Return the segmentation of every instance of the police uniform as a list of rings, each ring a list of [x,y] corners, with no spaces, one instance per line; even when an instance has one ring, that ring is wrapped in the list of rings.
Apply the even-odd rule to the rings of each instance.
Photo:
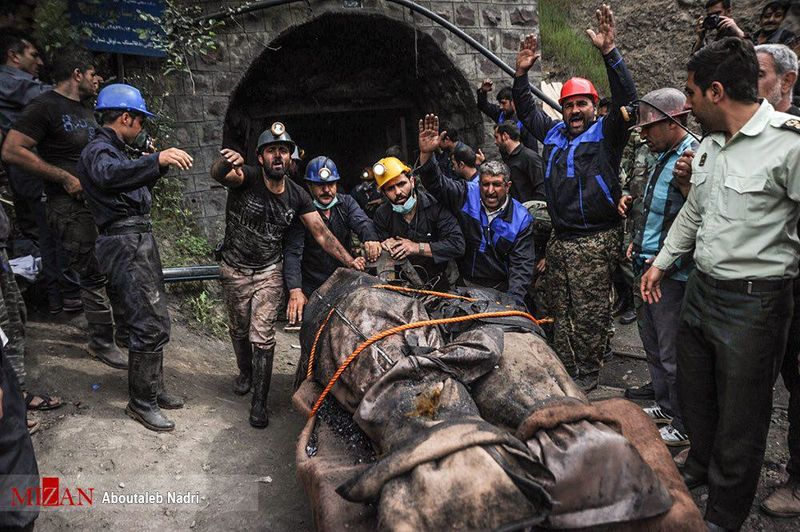
[[[77,169],[86,200],[99,232],[95,247],[98,259],[111,287],[122,296],[121,301],[128,324],[129,336],[129,402],[126,413],[153,431],[168,431],[174,429],[174,423],[161,414],[160,408],[181,408],[183,400],[164,391],[163,374],[163,350],[170,338],[170,323],[160,257],[155,239],[151,231],[150,215],[152,199],[151,189],[169,168],[160,166],[158,152],[133,159],[129,158],[130,151],[112,128],[101,127],[94,138],[83,150]],[[147,110],[139,91],[127,85],[113,84],[103,89],[98,97],[97,111],[123,109],[153,117]]]
[[[683,475],[708,480],[709,490],[706,519],[725,528],[738,529],[748,514],[757,487],[771,416],[773,387],[784,353],[793,305],[793,279],[797,278],[800,247],[797,232],[800,195],[800,120],[776,111],[764,100],[754,115],[727,143],[722,132],[706,135],[692,162],[692,188],[653,265],[666,271],[678,258],[694,249],[695,271],[688,279],[679,333],[677,382],[680,405],[692,444]]]

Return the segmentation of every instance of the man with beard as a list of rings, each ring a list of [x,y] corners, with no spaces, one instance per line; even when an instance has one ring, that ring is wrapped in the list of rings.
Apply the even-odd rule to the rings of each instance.
[[[688,152],[676,165],[675,174],[685,181],[691,162],[691,189],[660,250],[641,282],[642,296],[650,305],[663,297],[662,279],[677,259],[693,250],[696,268],[687,281],[678,334],[677,383],[680,405],[691,446],[682,472],[688,488],[709,484],[706,518],[710,530],[739,529],[747,516],[757,487],[771,421],[773,388],[785,351],[794,306],[793,281],[798,275],[800,200],[800,119],[774,110],[768,101],[758,99],[759,63],[751,42],[731,37],[714,43],[694,54],[687,65],[686,103],[706,133],[695,155]]]
[[[427,190],[453,213],[457,216],[459,225],[464,234],[466,243],[463,254],[459,253],[458,265],[463,282],[469,286],[480,286],[493,288],[506,293],[521,307],[525,307],[524,299],[533,276],[535,262],[532,218],[524,206],[511,197],[508,190],[512,187],[509,168],[501,161],[487,161],[480,166],[480,178],[476,181],[453,180],[444,176],[436,164],[434,153],[440,141],[438,117],[430,114],[419,122],[420,178]]]
[[[150,154],[144,122],[151,116],[139,91],[130,85],[113,84],[104,88],[98,96],[96,107],[101,126],[95,137],[83,150],[77,170],[86,199],[100,233],[96,243],[97,256],[109,278],[109,286],[119,293],[129,327],[129,401],[125,413],[152,431],[172,431],[176,425],[162,414],[161,408],[174,409],[183,407],[182,398],[165,392],[163,373],[163,351],[170,337],[170,321],[159,252],[151,230],[150,214],[152,198],[151,190],[171,165],[183,171],[192,167],[192,157],[176,147]]]
[[[334,161],[323,155],[311,160],[306,167],[305,179],[315,207],[328,228],[342,245],[352,254],[353,233],[362,241],[369,263],[377,260],[381,252],[381,248],[374,225],[352,197],[337,192],[337,186],[340,176]],[[303,313],[308,297],[332,275],[339,265],[316,241],[309,232],[305,231],[301,223],[295,218],[289,231],[285,255],[285,282],[289,292],[287,315],[290,325],[302,321]]]
[[[478,170],[477,156],[474,150],[465,144],[463,144],[455,149],[452,158],[453,168],[458,177],[466,181],[478,180],[480,174]]]
[[[599,31],[586,30],[594,45],[602,54],[610,85],[612,102],[607,116],[595,120],[595,111],[598,95],[591,81],[574,77],[564,84],[561,93],[562,121],[554,120],[536,106],[530,88],[527,73],[539,57],[537,39],[533,34],[525,38],[517,58],[516,77],[513,86],[517,112],[527,128],[544,143],[543,158],[545,165],[545,196],[554,232],[546,251],[547,281],[547,301],[554,320],[554,348],[571,376],[587,392],[596,387],[609,333],[611,314],[610,296],[613,271],[621,250],[621,220],[616,207],[621,195],[619,172],[621,157],[629,136],[628,126],[619,109],[636,101],[636,87],[615,43],[615,24],[612,10],[604,3],[596,13]]]
[[[343,265],[359,270],[364,270],[365,260],[361,257],[354,259],[325,225],[307,192],[293,182],[289,175],[291,155],[296,145],[279,121],[259,135],[256,151],[260,166],[245,165],[242,155],[230,149],[223,149],[221,158],[214,162],[211,169],[211,177],[229,189],[226,207],[226,230],[223,244],[221,270],[223,291],[230,321],[229,329],[239,369],[233,391],[241,396],[249,392],[252,384],[253,392],[249,421],[253,427],[263,428],[269,425],[267,403],[272,372],[275,342],[275,323],[284,288],[283,267],[284,239],[293,221],[298,217],[320,246]]]
[[[795,34],[781,26],[786,16],[789,7],[789,3],[785,1],[770,1],[763,8],[759,18],[760,22],[760,28],[752,36],[752,40],[755,45],[772,44],[778,44],[791,45],[796,39]]]
[[[492,91],[493,87],[493,82],[489,79],[485,79],[477,90],[477,108],[486,115],[496,124],[501,124],[508,123],[516,125],[520,132],[522,142],[525,146],[538,153],[538,143],[535,137],[524,126],[522,122],[517,116],[511,86],[506,86],[501,88],[496,96],[497,104],[492,104],[488,102],[488,93]]]
[[[794,300],[794,312],[790,327],[787,346],[780,372],[789,394],[788,409],[787,415],[789,424],[787,434],[789,458],[786,468],[789,478],[761,503],[761,508],[764,512],[777,517],[794,517],[800,515],[800,371],[798,367],[798,356],[800,356],[800,283],[795,279],[793,296]],[[796,54],[786,46],[777,44],[768,44],[755,47],[759,64],[759,96],[766,99],[776,110],[800,117],[800,109],[792,105],[792,89],[797,78],[798,62]]]
[[[523,145],[520,139],[520,132],[516,125],[507,122],[495,126],[494,133],[495,143],[504,161],[510,170],[512,183],[511,192],[512,197],[521,203],[533,200],[545,201],[543,171],[540,157],[530,149]]]
[[[388,201],[377,209],[374,220],[382,248],[396,261],[408,260],[417,268],[423,270],[422,281],[438,291],[450,288],[445,272],[449,260],[462,256],[464,245],[463,234],[454,216],[430,194],[416,188],[416,178],[411,175],[411,169],[395,157],[385,157],[372,166],[377,185]]]
[[[95,253],[95,244],[98,234],[92,215],[83,200],[83,193],[80,181],[76,175],[76,166],[83,148],[93,139],[98,127],[91,110],[82,102],[96,95],[102,78],[96,73],[92,56],[84,50],[66,50],[60,54],[53,68],[53,76],[56,82],[55,88],[33,100],[25,109],[9,133],[2,147],[3,161],[16,166],[31,175],[40,176],[44,179],[44,191],[46,195],[47,220],[53,236],[58,239],[72,269],[79,274],[80,293],[89,329],[89,353],[113,368],[128,369],[128,359],[115,344],[112,310],[106,291],[106,278],[99,266]],[[117,326],[124,325],[124,316],[116,312]],[[122,335],[117,336],[121,344],[128,341]]]

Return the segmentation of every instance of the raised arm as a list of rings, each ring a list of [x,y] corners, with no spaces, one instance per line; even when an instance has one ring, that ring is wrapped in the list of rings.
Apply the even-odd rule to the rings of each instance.
[[[241,186],[245,178],[242,168],[244,164],[244,159],[241,154],[233,150],[225,148],[220,151],[221,157],[212,164],[211,171],[211,176],[214,180],[227,187],[234,188]]]
[[[596,12],[598,26],[597,31],[588,28],[587,33],[593,44],[601,53],[605,64],[611,92],[612,103],[608,114],[605,118],[603,126],[605,136],[613,141],[614,145],[618,148],[620,156],[629,137],[629,124],[622,119],[621,107],[629,105],[637,99],[637,93],[634,81],[624,62],[620,52],[616,47],[615,40],[616,32],[614,14],[608,5],[603,4]]]
[[[493,82],[487,78],[477,89],[477,106],[479,110],[485,114],[495,122],[498,121],[502,111],[499,106],[488,101],[488,93],[492,90]]]
[[[61,185],[68,194],[74,197],[80,197],[82,189],[79,179],[65,170],[44,161],[34,150],[38,143],[36,140],[12,128],[7,135],[2,148],[2,158],[4,162],[17,166],[28,173],[42,177],[46,181]]]
[[[517,116],[529,132],[541,142],[543,142],[547,134],[558,121],[552,119],[542,110],[537,106],[530,87],[528,72],[540,57],[538,50],[538,41],[536,35],[530,34],[521,43],[516,62],[516,71],[512,90]]]
[[[459,212],[466,200],[467,186],[466,181],[450,179],[443,175],[433,154],[440,146],[441,140],[446,131],[439,133],[439,120],[436,115],[428,114],[419,123],[419,134],[420,166],[418,170],[418,174],[427,191],[433,195],[438,201],[449,208],[453,212]]]

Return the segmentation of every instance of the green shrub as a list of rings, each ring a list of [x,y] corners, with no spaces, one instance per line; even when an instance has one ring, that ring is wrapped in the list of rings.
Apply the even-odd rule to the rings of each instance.
[[[610,93],[605,66],[598,52],[585,33],[585,28],[579,28],[571,21],[570,12],[571,1],[566,0],[540,0],[540,42],[543,57],[550,70],[559,73],[563,78],[558,81],[563,81],[572,76],[578,76],[586,78],[593,82],[602,96],[608,96]]]

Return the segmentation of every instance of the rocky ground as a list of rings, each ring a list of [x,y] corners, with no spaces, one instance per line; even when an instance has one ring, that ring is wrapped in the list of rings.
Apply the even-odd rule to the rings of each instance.
[[[93,507],[44,510],[36,529],[201,530],[307,530],[312,526],[309,504],[294,472],[294,445],[305,420],[291,407],[290,398],[295,366],[299,354],[297,334],[279,330],[275,372],[270,404],[272,412],[270,428],[259,432],[247,424],[248,399],[233,395],[230,388],[235,366],[229,344],[188,328],[173,308],[173,339],[168,347],[165,368],[167,387],[185,396],[186,408],[168,413],[178,424],[174,433],[157,434],[146,430],[123,414],[126,396],[126,373],[91,360],[83,348],[84,317],[64,315],[55,320],[43,315],[32,315],[28,328],[33,389],[59,394],[67,404],[62,409],[38,414],[43,427],[33,438],[42,476],[60,476],[62,488],[94,488],[95,498]],[[644,382],[646,375],[635,326],[619,326],[613,345],[618,353],[607,364],[602,375],[602,387],[592,395],[596,398],[620,394],[623,387]],[[786,457],[786,393],[779,387],[769,446],[758,494],[759,500],[782,478]],[[798,530],[800,519],[776,520],[765,517],[754,507],[744,529],[749,530]],[[110,504],[101,502],[106,492],[110,496],[161,492],[164,501],[147,504]],[[167,500],[168,492],[192,495],[186,505]],[[697,503],[705,504],[705,489],[695,492]]]

